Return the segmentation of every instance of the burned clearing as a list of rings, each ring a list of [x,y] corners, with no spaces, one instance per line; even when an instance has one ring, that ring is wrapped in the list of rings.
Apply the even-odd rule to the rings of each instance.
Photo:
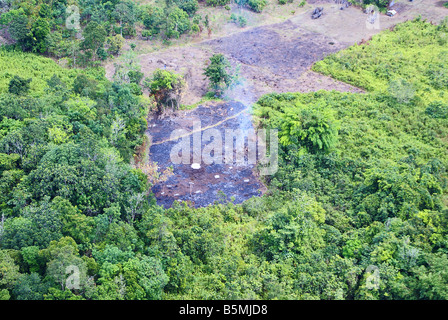
[[[258,27],[226,37],[204,42],[203,46],[210,48],[214,52],[224,53],[235,66],[239,65],[242,85],[233,92],[229,92],[229,98],[249,103],[253,103],[264,94],[275,92],[281,93],[288,92],[301,92],[316,91],[322,89],[328,90],[335,89],[342,91],[361,92],[361,90],[324,76],[318,76],[309,71],[312,65],[326,56],[347,47],[348,45],[321,34],[305,30],[289,20],[282,23]]]
[[[173,166],[173,174],[165,181],[157,183],[153,186],[152,190],[156,197],[159,205],[170,207],[174,201],[187,201],[197,207],[212,204],[216,201],[228,202],[233,199],[234,203],[240,203],[254,196],[261,195],[266,189],[257,177],[255,166],[246,162],[242,165],[232,164],[216,164],[206,165],[200,162],[200,168],[194,169],[191,165],[193,161],[187,164],[173,164],[170,158],[170,151],[181,139],[170,140],[172,132],[177,129],[184,129],[192,133],[194,121],[201,121],[202,130],[209,128],[217,129],[224,139],[226,129],[236,130],[240,129],[244,131],[253,128],[246,105],[236,102],[227,103],[207,106],[202,106],[190,111],[181,111],[169,116],[171,119],[155,118],[149,123],[147,133],[152,142],[149,152],[150,161],[157,163],[160,173],[170,166]],[[201,140],[201,150],[211,141]],[[189,135],[190,145],[193,150],[193,135]]]
[[[228,92],[227,97],[233,102],[202,105],[191,111],[177,111],[163,118],[155,117],[150,121],[147,133],[151,140],[149,152],[150,162],[157,163],[159,172],[165,171],[169,166],[173,166],[173,174],[164,181],[156,183],[152,189],[159,204],[169,208],[175,201],[188,201],[195,206],[205,206],[218,201],[232,201],[240,203],[254,196],[260,195],[266,190],[256,173],[255,165],[216,164],[208,165],[201,164],[200,169],[193,169],[190,164],[172,164],[169,153],[178,141],[170,141],[170,134],[177,129],[193,130],[193,122],[200,120],[203,128],[212,127],[221,131],[224,138],[224,129],[240,129],[245,130],[253,128],[250,115],[246,110],[263,94],[273,92],[304,91],[315,91],[321,89],[360,92],[361,90],[313,72],[309,70],[313,63],[347,46],[328,37],[302,29],[290,21],[278,24],[254,28],[219,39],[207,41],[193,48],[181,48],[180,51],[167,50],[162,59],[150,54],[144,56],[143,67],[150,65],[178,71],[183,68],[187,71],[188,99],[192,98],[191,92],[197,93],[198,100],[207,91],[207,84],[202,75],[202,69],[211,53],[218,52],[223,53],[234,66],[240,65],[240,84]],[[208,141],[202,141],[203,147]]]
[[[316,61],[320,60],[327,55],[346,47],[335,40],[323,35],[304,30],[289,20],[283,23],[259,27],[227,37],[209,41],[202,44],[211,47],[214,51],[222,53],[242,64],[263,69],[273,74],[289,78],[294,78],[298,77],[310,67]]]
[[[175,111],[163,118],[155,117],[150,121],[147,133],[151,138],[149,157],[150,163],[157,163],[161,172],[171,165],[170,152],[177,141],[169,141],[172,130],[181,128],[192,130],[193,121],[201,120],[203,127],[213,126],[220,130],[231,129],[247,129],[252,127],[250,114],[244,111],[266,93],[307,92],[322,90],[335,90],[343,92],[363,92],[363,90],[311,71],[312,65],[327,56],[356,43],[368,41],[371,36],[402,21],[414,18],[418,9],[425,17],[439,19],[439,13],[426,6],[423,0],[415,0],[412,7],[408,4],[395,4],[400,13],[398,17],[392,18],[381,15],[381,24],[379,30],[367,30],[365,26],[367,15],[358,8],[347,6],[341,11],[341,1],[327,0],[312,0],[310,5],[324,7],[324,14],[317,19],[311,19],[313,8],[308,8],[284,22],[243,29],[223,37],[197,42],[184,46],[167,48],[161,51],[140,55],[139,60],[144,74],[148,77],[158,68],[170,70],[183,75],[187,84],[182,96],[182,105],[191,105],[199,103],[208,90],[208,84],[203,72],[209,58],[216,53],[222,53],[228,58],[234,68],[239,66],[239,85],[226,92],[225,97],[231,102],[202,105],[191,111]],[[173,174],[165,181],[156,183],[152,189],[159,204],[169,207],[175,201],[189,201],[195,206],[205,206],[218,201],[229,201],[232,196],[237,204],[249,198],[263,193],[265,188],[255,173],[254,164],[240,167],[225,164],[203,166],[199,169],[194,169],[189,165],[173,165]],[[113,69],[110,65],[106,68],[108,77],[112,77]]]

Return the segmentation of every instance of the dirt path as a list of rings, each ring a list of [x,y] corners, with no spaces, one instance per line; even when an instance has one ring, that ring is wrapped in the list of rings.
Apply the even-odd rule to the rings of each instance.
[[[176,136],[176,137],[171,138],[160,141],[156,141],[152,142],[152,146],[174,141],[176,141],[179,139],[187,137],[199,132],[202,132],[209,129],[215,128],[221,125],[225,122],[235,118],[241,115],[246,112],[248,112],[250,108],[246,106],[246,108],[242,110],[237,113],[227,117],[211,125],[204,127],[203,127],[199,130],[194,130],[186,134]]]

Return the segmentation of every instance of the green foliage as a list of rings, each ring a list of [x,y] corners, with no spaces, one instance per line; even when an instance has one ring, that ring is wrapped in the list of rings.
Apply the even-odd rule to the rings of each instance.
[[[6,29],[22,50],[51,55],[58,57],[71,57],[73,66],[79,63],[83,66],[92,66],[97,58],[104,60],[106,58],[103,46],[105,37],[114,35],[114,31],[121,36],[136,36],[135,25],[138,21],[138,6],[132,1],[127,0],[102,2],[97,0],[89,1],[80,1],[75,4],[77,9],[73,9],[72,4],[65,1],[57,1],[49,3],[29,3],[25,1],[19,0],[13,2],[7,12],[0,18],[0,28]],[[74,36],[79,31],[83,32],[84,40]]]
[[[209,78],[211,90],[212,88],[218,96],[222,95],[223,91],[231,86],[235,81],[238,75],[234,70],[231,70],[231,66],[229,62],[223,54],[214,54],[210,59],[208,66],[204,70],[204,75]]]
[[[106,40],[107,34],[103,26],[102,26],[96,22],[92,21],[84,28],[83,32],[84,40],[81,44],[81,48],[85,50],[89,50],[92,55],[96,55],[98,49],[103,46]]]
[[[253,246],[268,259],[273,261],[293,259],[299,270],[305,270],[296,280],[303,284],[293,292],[302,298],[337,299],[445,299],[447,280],[442,270],[446,259],[446,204],[448,155],[445,145],[448,130],[444,73],[439,64],[444,58],[444,48],[440,44],[441,34],[446,32],[444,24],[436,26],[418,20],[398,25],[393,32],[386,31],[373,38],[369,45],[352,47],[317,63],[315,69],[372,91],[364,94],[330,92],[271,94],[263,96],[254,107],[255,118],[262,127],[279,129],[280,144],[278,172],[267,179],[274,194],[303,193],[315,198],[325,211],[324,223],[307,223],[310,232],[299,224],[303,217],[292,215],[285,198],[279,201],[281,208],[274,209],[267,227],[253,240]],[[310,118],[312,123],[321,125],[313,133],[327,133],[333,142],[327,152],[316,152],[327,138],[321,140],[322,144],[307,141]],[[264,217],[258,200],[243,206],[251,216]],[[345,277],[339,272],[330,271],[337,265],[337,270],[347,270],[359,280],[347,278],[345,283],[340,282]],[[312,261],[318,257],[327,261],[318,267]],[[378,287],[372,286],[372,277],[379,277]],[[275,297],[282,297],[286,290],[276,291]],[[324,269],[332,279],[319,276]],[[327,289],[321,291],[317,289],[316,282]],[[300,200],[301,206],[311,201]],[[303,294],[302,288],[308,288],[307,294]],[[335,144],[336,132],[339,143]]]
[[[120,51],[123,46],[124,42],[124,38],[120,35],[116,35],[112,37],[108,37],[106,42],[108,47],[107,50],[109,53],[114,55],[118,55]]]
[[[224,6],[230,3],[230,0],[206,0],[206,4],[210,6]]]
[[[234,23],[238,25],[240,27],[245,27],[247,24],[247,19],[244,17],[240,15],[238,15],[238,16],[232,13],[230,17],[230,20]]]
[[[16,281],[20,275],[19,271],[19,267],[9,253],[5,250],[0,250],[0,288],[7,291],[13,288]],[[1,294],[4,296],[5,292]]]
[[[266,1],[268,0],[248,0],[247,4],[249,8],[255,12],[259,13],[263,11],[263,10],[266,6],[268,2]]]
[[[158,69],[155,70],[151,79],[146,78],[144,82],[144,86],[150,90],[150,95],[154,96],[159,112],[162,112],[164,108],[169,107],[173,109],[178,109],[180,105],[181,92],[184,85],[184,81],[181,75],[175,73],[167,70]]]
[[[161,299],[406,299],[448,299],[447,168],[448,115],[444,34],[447,25],[434,26],[418,20],[402,24],[375,37],[368,46],[355,46],[325,59],[314,67],[320,71],[364,87],[369,91],[361,94],[322,91],[265,95],[253,107],[255,121],[260,127],[279,130],[280,143],[278,172],[264,178],[269,191],[238,206],[230,203],[198,208],[177,201],[168,209],[157,206],[148,189],[147,176],[128,164],[136,148],[143,143],[142,134],[147,128],[144,109],[136,95],[143,76],[132,52],[123,56],[113,84],[106,80],[102,69],[71,70],[62,68],[52,61],[32,54],[0,50],[0,299],[32,300]],[[100,56],[120,35],[133,26],[133,4],[129,2],[82,2],[81,19],[87,33],[82,55]],[[63,8],[17,1],[23,8],[1,16],[2,24],[11,27],[13,18],[18,18],[17,36],[22,45],[40,45],[27,37],[38,18],[52,15],[63,22]],[[184,80],[181,76],[166,70],[158,70],[144,83],[160,104],[175,106]],[[137,16],[153,21],[148,26],[157,34],[167,31],[166,13],[173,13],[172,21],[184,20],[186,13],[170,2],[165,10],[147,5]],[[214,55],[205,71],[214,87],[226,88],[236,78],[223,55]],[[79,289],[67,286],[70,268],[79,270]],[[27,95],[22,89],[23,79],[30,79]],[[109,17],[118,31],[104,23]],[[160,24],[153,24],[161,11]]]
[[[191,28],[191,22],[189,18],[187,13],[178,7],[174,7],[169,10],[168,13],[165,28],[165,35],[168,39],[173,38],[179,38],[183,34],[188,32]]]
[[[196,0],[175,0],[174,3],[176,3],[179,7],[181,9],[186,12],[189,16],[193,16],[195,14],[199,7],[198,1]]]
[[[143,7],[142,8],[142,18],[141,18],[144,25],[149,33],[149,35],[158,35],[163,27],[164,20],[165,18],[164,14],[163,9],[159,7],[149,6],[145,6]]]
[[[366,5],[367,6],[372,4],[377,6],[377,7],[381,9],[385,8],[389,5],[390,1],[391,0],[367,0],[363,2],[365,6]]]
[[[432,101],[428,106],[425,111],[425,113],[429,116],[433,118],[443,119],[447,119],[448,117],[448,104],[441,101]]]
[[[30,89],[30,82],[32,81],[31,77],[30,79],[25,79],[21,78],[18,76],[14,76],[11,80],[8,87],[8,91],[13,94],[20,95],[24,95],[28,93]]]
[[[329,151],[334,148],[337,140],[337,125],[336,127],[334,116],[330,109],[326,108],[302,108],[300,111],[300,107],[296,105],[294,109],[285,109],[285,113],[282,118],[281,123],[280,142],[286,146],[293,143],[299,146],[303,146],[308,152]]]
[[[427,102],[440,99],[446,93],[447,75],[446,71],[447,59],[445,37],[448,28],[446,24],[434,25],[417,19],[397,25],[394,30],[381,33],[372,37],[368,44],[356,45],[338,53],[329,56],[313,66],[313,70],[332,76],[338,79],[373,92],[373,91],[384,94],[390,94],[388,89],[392,89],[391,94],[402,102],[409,101],[414,94],[419,96],[421,101]]]
[[[57,75],[61,83],[65,84],[67,87],[71,87],[78,74],[83,74],[92,78],[98,78],[104,81],[103,70],[87,69],[88,70],[70,69],[62,68],[50,59],[31,54],[0,49],[0,74],[3,74],[0,78],[0,93],[8,92],[9,82],[16,76],[25,79],[31,78],[30,89],[30,95],[42,95],[47,90],[48,86],[47,82],[53,75]]]
[[[237,7],[241,8],[247,5],[248,0],[235,0],[235,3],[239,6]]]
[[[18,300],[43,300],[44,294],[48,289],[48,285],[43,282],[39,274],[35,273],[29,274],[24,274],[19,277],[16,283],[12,292],[15,299]]]

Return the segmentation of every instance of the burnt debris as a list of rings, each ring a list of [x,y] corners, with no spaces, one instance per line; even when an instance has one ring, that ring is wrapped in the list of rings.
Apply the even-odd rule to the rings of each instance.
[[[323,9],[325,8],[321,7],[318,7],[314,9],[312,13],[312,19],[316,19],[320,18],[323,14]]]

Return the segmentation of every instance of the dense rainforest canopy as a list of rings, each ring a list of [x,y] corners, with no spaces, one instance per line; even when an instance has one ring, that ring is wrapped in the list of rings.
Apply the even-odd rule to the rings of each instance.
[[[63,28],[58,8],[68,6],[64,1],[54,1],[52,7],[15,1],[9,15],[2,15],[0,22],[12,29],[20,48],[0,49],[0,299],[404,299],[448,299],[448,183],[446,169],[448,165],[448,24],[434,25],[418,19],[398,25],[395,30],[382,32],[366,44],[354,46],[326,58],[314,66],[314,70],[365,89],[361,94],[327,91],[265,95],[253,106],[256,125],[280,129],[279,171],[265,180],[269,190],[263,197],[254,197],[240,205],[220,203],[204,208],[193,208],[185,203],[176,203],[168,209],[157,206],[146,175],[130,164],[136,149],[145,142],[147,101],[130,81],[107,81],[102,68],[93,63],[106,52],[113,53],[114,38],[133,34],[134,16],[143,17],[150,36],[174,37],[191,27],[189,14],[195,10],[195,1],[181,1],[169,15],[180,27],[172,31],[170,21],[160,22],[157,10],[135,7],[130,2],[78,1],[85,8],[80,17],[86,25],[82,42]],[[70,57],[72,65],[83,64],[87,69],[67,69],[44,57],[20,50]],[[59,38],[57,48],[66,40],[75,51],[56,53],[42,38],[50,35]],[[66,287],[66,268],[75,265],[81,275],[79,288]],[[262,8],[256,0],[241,4]],[[101,25],[104,16],[113,23],[109,27]]]

